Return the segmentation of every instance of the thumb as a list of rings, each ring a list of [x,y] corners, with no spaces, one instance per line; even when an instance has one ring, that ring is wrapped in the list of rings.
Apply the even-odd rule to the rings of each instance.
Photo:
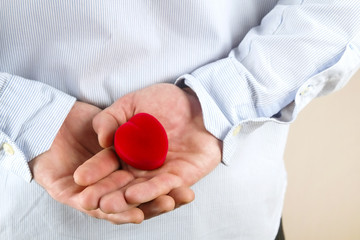
[[[98,136],[98,140],[101,147],[103,148],[107,148],[112,146],[115,133],[115,132],[119,126],[120,126],[115,118],[104,110],[105,111],[101,112],[94,117],[93,122],[93,127]]]
[[[99,143],[101,147],[106,148],[113,146],[114,136],[116,131],[119,126],[125,123],[128,119],[132,117],[132,112],[130,108],[131,104],[125,103],[127,102],[123,100],[127,97],[124,97],[119,99],[114,103],[110,106],[99,113],[95,116],[92,123],[94,130],[97,134]]]

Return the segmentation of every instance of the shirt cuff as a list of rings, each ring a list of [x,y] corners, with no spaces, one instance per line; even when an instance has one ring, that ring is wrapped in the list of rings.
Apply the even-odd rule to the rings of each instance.
[[[58,131],[73,105],[76,99],[54,88],[40,82],[28,80],[23,78],[5,73],[0,73],[0,137],[0,166],[20,176],[25,180],[30,182],[32,178],[31,172],[28,165],[28,162],[49,149]]]

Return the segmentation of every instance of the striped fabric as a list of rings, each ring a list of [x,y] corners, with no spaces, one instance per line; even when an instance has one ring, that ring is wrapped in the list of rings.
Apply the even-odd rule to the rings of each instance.
[[[288,123],[294,120],[303,107],[316,97],[333,92],[343,86],[360,65],[360,2],[356,0],[228,0],[140,1],[136,0],[116,1],[103,0],[51,1],[1,0],[0,25],[0,191],[5,194],[0,196],[0,239],[28,239],[35,235],[39,239],[93,239],[116,239],[120,236],[131,239],[273,239],[278,229],[286,183],[286,175],[282,161]],[[102,107],[108,106],[124,94],[161,82],[174,83],[181,87],[187,85],[195,91],[200,100],[207,130],[223,141],[223,162],[230,167],[222,165],[194,187],[198,202],[139,226],[110,226],[56,203],[32,182],[28,185],[14,176],[13,172],[30,183],[32,177],[28,165],[29,161],[48,149],[76,99]],[[29,228],[34,219],[45,218],[41,224]],[[23,201],[25,194],[35,194],[27,201]],[[150,235],[151,229],[157,229],[160,234]],[[44,207],[33,208],[40,201]]]
[[[17,76],[12,76],[8,74],[1,74],[2,79],[2,93],[0,99],[0,130],[0,139],[1,145],[8,144],[15,148],[14,155],[1,151],[2,158],[1,165],[19,175],[24,177],[25,180],[30,181],[32,177],[30,172],[27,166],[27,162],[50,148],[52,142],[57,132],[75,100],[75,98],[69,96],[55,89],[48,90],[51,88],[39,82],[23,79]]]

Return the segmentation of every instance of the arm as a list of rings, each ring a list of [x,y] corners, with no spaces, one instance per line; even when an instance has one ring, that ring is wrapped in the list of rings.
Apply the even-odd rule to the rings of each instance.
[[[224,141],[223,162],[228,163],[235,146],[233,133],[239,126],[252,125],[274,119],[270,118],[281,111],[282,115],[281,121],[292,121],[303,107],[315,97],[329,93],[343,86],[359,66],[360,47],[360,4],[356,1],[326,1],[313,3],[306,1],[279,1],[278,5],[262,20],[261,25],[250,30],[239,46],[235,48],[230,52],[228,57],[201,67],[190,74],[182,76],[178,81],[179,86],[185,84],[195,91],[201,103],[206,128],[215,136]]]
[[[51,87],[41,83],[5,73],[0,73],[0,141],[1,147],[0,166],[22,177],[25,181],[30,181],[32,177],[28,164],[29,161],[49,149],[60,127],[74,103],[75,99]]]

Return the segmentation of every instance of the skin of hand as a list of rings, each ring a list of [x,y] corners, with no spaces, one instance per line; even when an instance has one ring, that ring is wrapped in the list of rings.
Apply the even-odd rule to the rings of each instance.
[[[133,222],[141,222],[143,219],[143,214],[140,209],[134,208],[126,212],[115,214],[107,214],[98,209],[86,211],[80,204],[80,196],[85,187],[77,185],[74,181],[73,175],[76,169],[87,160],[101,151],[103,158],[103,164],[107,165],[107,155],[112,155],[112,151],[103,151],[98,142],[98,138],[92,127],[92,119],[102,110],[94,106],[84,103],[76,102],[61,127],[50,149],[46,152],[33,159],[29,164],[31,170],[35,181],[39,184],[56,200],[88,214],[89,215],[97,218],[104,219],[117,224]],[[134,180],[133,175],[125,171],[117,172],[117,177],[122,184],[127,184]]]
[[[221,162],[222,142],[216,138],[205,129],[199,100],[190,88],[183,89],[171,84],[157,84],[126,95],[118,100],[112,105],[95,116],[93,123],[95,131],[98,135],[99,143],[104,149],[92,158],[82,164],[74,173],[75,182],[80,185],[86,187],[81,194],[81,206],[88,211],[99,209],[106,213],[115,214],[127,212],[131,215],[139,213],[133,209],[141,209],[144,214],[144,220],[171,210],[188,203],[194,199],[194,194],[190,187],[208,174]],[[120,125],[126,122],[134,115],[142,112],[149,113],[158,119],[164,127],[167,133],[169,142],[169,149],[164,165],[157,169],[150,171],[146,171],[133,168],[117,158],[113,150],[104,167],[103,155],[110,151],[113,141],[115,132]],[[119,182],[118,174],[131,173],[133,178],[125,183]]]

